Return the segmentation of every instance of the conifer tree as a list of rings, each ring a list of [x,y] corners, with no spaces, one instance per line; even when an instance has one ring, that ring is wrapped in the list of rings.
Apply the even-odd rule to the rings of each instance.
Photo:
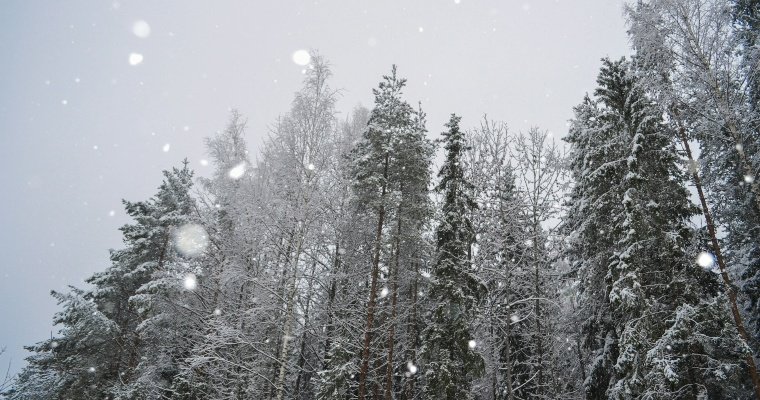
[[[353,188],[355,210],[368,218],[374,226],[374,236],[370,258],[369,290],[360,359],[358,382],[358,397],[363,400],[370,389],[378,393],[382,390],[389,394],[388,385],[382,385],[383,377],[387,381],[387,371],[379,377],[368,377],[370,365],[387,363],[387,357],[375,358],[381,355],[374,349],[381,346],[377,341],[378,295],[381,276],[381,264],[395,265],[388,259],[387,240],[391,236],[387,231],[395,213],[400,212],[401,200],[405,195],[411,202],[403,206],[412,212],[416,209],[425,210],[426,200],[422,200],[427,187],[427,169],[433,151],[424,136],[424,119],[401,96],[406,80],[397,76],[395,64],[390,76],[384,76],[378,88],[373,90],[375,97],[375,106],[371,112],[367,128],[352,154],[353,160],[352,172],[354,177]],[[416,220],[425,220],[422,214]],[[396,219],[396,224],[404,222],[400,219]],[[386,346],[392,341],[387,339]]]
[[[435,190],[443,196],[439,224],[436,233],[436,260],[432,270],[432,281],[428,296],[432,306],[423,334],[422,365],[425,376],[424,396],[428,399],[472,399],[470,388],[473,380],[483,374],[484,362],[482,357],[475,349],[477,344],[470,326],[475,317],[480,299],[484,292],[484,286],[472,268],[472,245],[475,239],[470,216],[476,205],[471,196],[473,186],[465,177],[465,153],[468,147],[464,133],[459,128],[460,117],[452,114],[443,134],[445,161],[439,172],[439,182]]]
[[[574,146],[575,158],[574,171],[579,177],[590,163],[588,150],[583,148],[584,141],[597,138],[605,141],[591,148],[606,150],[599,162],[604,168],[618,167],[619,180],[606,177],[611,186],[605,193],[613,196],[622,207],[613,210],[611,226],[603,227],[612,239],[610,261],[606,266],[601,262],[592,269],[578,269],[583,288],[591,327],[601,325],[607,330],[603,337],[587,327],[587,343],[593,359],[586,383],[587,398],[696,398],[707,395],[718,398],[742,393],[739,365],[746,350],[736,331],[731,328],[724,298],[718,294],[714,275],[697,267],[690,256],[692,231],[687,220],[698,211],[689,201],[671,134],[663,123],[657,109],[642,92],[627,62],[604,60],[595,93],[600,106],[595,116],[585,116],[578,107],[577,117],[586,117],[585,124],[599,117],[600,129],[579,129],[569,139]],[[587,229],[599,220],[583,219],[574,234],[573,251],[582,251],[584,246],[593,245],[585,239],[593,233]],[[580,185],[574,191],[581,198],[574,198],[581,211],[586,207],[597,208],[605,203],[591,192],[580,192],[588,186]],[[594,293],[603,293],[606,298],[593,300]],[[685,324],[692,333],[686,336]]]
[[[631,41],[636,52],[637,72],[649,95],[657,100],[662,113],[666,114],[690,163],[689,171],[700,201],[713,254],[730,303],[730,314],[743,341],[752,342],[751,327],[741,309],[741,297],[734,285],[733,276],[744,276],[744,294],[753,297],[752,281],[756,279],[757,247],[754,235],[760,220],[760,182],[756,178],[760,165],[757,141],[758,114],[752,105],[755,67],[746,68],[747,55],[754,53],[756,49],[742,47],[751,36],[737,34],[733,16],[730,2],[715,0],[688,0],[682,1],[648,0],[627,7]],[[760,377],[754,357],[747,357],[748,374],[753,383],[756,397],[760,397]],[[728,233],[725,241],[720,240],[720,229]],[[699,146],[699,153],[691,152],[695,140]],[[748,315],[752,319],[751,300]]]
[[[57,336],[29,348],[36,353],[28,359],[29,365],[21,375],[30,381],[37,380],[40,373],[51,387],[41,389],[37,383],[34,391],[51,393],[54,398],[102,399],[107,397],[122,398],[132,397],[141,373],[140,364],[148,348],[142,340],[140,324],[149,316],[156,316],[148,304],[139,300],[154,280],[156,273],[166,273],[167,264],[175,252],[172,247],[172,229],[185,222],[191,210],[189,191],[192,185],[192,172],[185,163],[183,168],[164,172],[164,180],[155,196],[144,202],[124,202],[126,211],[136,222],[122,226],[125,248],[111,253],[112,265],[103,272],[97,273],[86,281],[94,287],[90,290],[72,289],[70,293],[52,292],[64,310],[56,314],[54,322],[62,327]],[[150,383],[166,389],[172,383],[170,378],[162,380],[154,380]],[[20,385],[13,398],[25,399],[24,385]],[[182,276],[174,275],[174,285],[182,285]],[[173,364],[168,362],[165,367],[172,368]]]
[[[567,256],[572,271],[578,281],[579,291],[579,302],[578,317],[584,351],[584,359],[580,364],[587,369],[584,385],[587,399],[605,399],[607,386],[612,378],[613,366],[618,356],[616,331],[613,326],[607,299],[608,285],[606,281],[608,261],[613,254],[617,238],[621,235],[619,218],[622,208],[621,195],[617,186],[625,174],[620,162],[613,163],[607,160],[622,158],[623,149],[616,139],[617,133],[607,128],[601,118],[603,111],[596,100],[586,96],[581,104],[575,107],[575,117],[572,121],[570,131],[565,140],[571,144],[570,155],[570,167],[573,177],[574,185],[569,196],[569,209],[564,224],[565,235],[568,239]]]
[[[728,254],[733,262],[742,266],[740,288],[746,299],[744,308],[748,329],[754,343],[760,343],[760,240],[760,214],[753,208],[752,195],[747,186],[748,180],[754,181],[758,176],[748,176],[735,173],[726,174],[727,183],[724,190],[717,193],[725,192],[727,196],[717,200],[726,205],[719,208],[723,213],[729,234],[727,238]],[[741,45],[742,63],[742,71],[746,86],[748,105],[751,112],[747,114],[749,128],[757,132],[760,127],[760,70],[758,66],[760,59],[760,0],[734,0],[734,16]],[[752,155],[754,170],[757,173],[760,161],[757,156],[760,152],[760,141],[747,134],[749,140],[742,141],[742,150]],[[733,153],[729,146],[726,152],[733,164],[736,164],[735,156],[729,157]],[[760,348],[754,345],[756,357],[760,354]]]

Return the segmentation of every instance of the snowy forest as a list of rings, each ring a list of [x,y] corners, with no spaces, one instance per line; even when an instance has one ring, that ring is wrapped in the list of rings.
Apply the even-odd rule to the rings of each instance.
[[[560,140],[539,127],[517,132],[490,116],[464,124],[454,110],[445,126],[428,126],[423,104],[405,97],[404,65],[390,66],[373,91],[374,104],[339,113],[329,58],[313,49],[306,57],[302,86],[257,150],[246,142],[246,116],[233,110],[225,127],[205,140],[212,175],[197,177],[186,160],[163,172],[163,182],[150,199],[122,202],[131,222],[121,227],[123,247],[110,251],[110,266],[88,278],[85,286],[51,292],[60,307],[53,319],[57,329],[50,338],[36,338],[22,372],[0,384],[0,398],[15,400],[50,399],[323,399],[760,399],[760,181],[760,4],[759,0],[645,0],[625,6],[631,57],[601,60],[595,89],[579,100]]]

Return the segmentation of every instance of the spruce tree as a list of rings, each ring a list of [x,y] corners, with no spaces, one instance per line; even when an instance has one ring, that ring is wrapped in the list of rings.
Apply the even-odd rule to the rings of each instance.
[[[192,184],[192,172],[185,163],[183,168],[164,172],[165,179],[155,196],[147,201],[137,202],[124,201],[127,213],[134,219],[134,223],[122,226],[125,248],[111,252],[112,265],[103,272],[97,273],[86,281],[94,287],[90,290],[72,289],[70,293],[52,293],[64,310],[56,314],[54,322],[61,327],[59,335],[29,348],[36,353],[28,358],[29,365],[21,375],[30,381],[37,381],[40,373],[49,388],[40,388],[38,384],[29,386],[20,385],[13,398],[26,399],[25,388],[33,388],[37,392],[46,391],[56,398],[70,398],[91,399],[140,397],[138,387],[152,386],[167,388],[171,383],[171,376],[137,385],[138,379],[148,365],[142,357],[149,355],[143,331],[149,327],[143,323],[150,317],[158,315],[149,303],[143,301],[157,273],[164,273],[170,258],[175,252],[172,248],[172,229],[185,221],[191,210],[190,188]],[[173,276],[175,286],[182,285],[182,276]],[[167,363],[164,367],[173,368],[175,364]]]
[[[608,260],[612,257],[616,242],[620,235],[620,216],[622,205],[618,184],[625,174],[621,163],[608,162],[610,158],[622,159],[622,148],[615,139],[616,133],[606,128],[606,124],[600,119],[603,113],[597,101],[586,96],[581,104],[575,107],[575,115],[568,136],[564,139],[570,143],[570,167],[574,182],[569,198],[569,209],[563,224],[568,243],[566,254],[572,272],[578,281],[579,295],[579,305],[576,318],[580,323],[581,342],[585,353],[581,365],[585,370],[584,390],[587,399],[602,399],[612,378],[613,366],[618,356],[616,331],[613,326],[607,299],[608,285],[606,281]]]
[[[657,110],[639,87],[628,62],[604,60],[595,93],[599,106],[594,117],[582,113],[583,107],[578,108],[577,117],[586,117],[584,124],[599,121],[599,130],[587,129],[576,131],[569,139],[574,146],[575,160],[589,162],[585,140],[604,140],[591,148],[604,150],[599,165],[618,168],[618,178],[604,180],[610,186],[604,193],[621,206],[614,209],[610,226],[597,226],[597,219],[586,219],[589,211],[606,203],[594,195],[593,186],[579,185],[575,190],[575,206],[587,210],[573,236],[572,249],[579,252],[595,243],[589,241],[590,229],[603,230],[612,240],[610,262],[605,266],[602,259],[593,270],[578,269],[583,288],[588,327],[602,326],[607,334],[586,328],[587,342],[593,360],[586,383],[586,398],[632,399],[641,397],[694,399],[706,395],[718,398],[742,393],[739,366],[746,350],[729,320],[724,298],[717,292],[718,284],[713,274],[694,265],[691,230],[688,225],[689,218],[698,211],[689,201],[672,136]],[[574,163],[576,178],[596,174]]]
[[[428,399],[472,399],[470,388],[473,380],[482,374],[484,367],[483,357],[475,350],[477,345],[470,325],[474,319],[479,302],[485,288],[473,270],[471,249],[475,238],[470,216],[476,205],[471,196],[473,186],[465,177],[465,159],[464,154],[468,147],[464,133],[459,128],[460,117],[452,114],[443,134],[445,161],[438,174],[439,180],[436,191],[443,196],[439,224],[436,233],[437,253],[431,276],[433,281],[428,295],[432,308],[423,333],[422,366],[425,376],[424,396]]]
[[[727,183],[722,190],[716,191],[715,196],[725,193],[725,197],[719,199],[724,214],[723,219],[726,223],[729,234],[727,238],[727,253],[734,263],[742,266],[740,286],[742,294],[745,298],[744,310],[747,321],[747,328],[755,344],[760,343],[760,239],[760,213],[754,206],[752,194],[747,185],[748,180],[754,181],[760,177],[733,172],[725,175]],[[737,34],[741,40],[742,70],[745,81],[750,113],[746,115],[749,127],[756,132],[760,129],[760,72],[757,67],[760,60],[760,0],[734,0],[734,16],[737,27]],[[750,134],[742,144],[742,150],[751,155],[756,173],[760,164],[760,142]],[[734,150],[729,147],[723,150],[730,162],[728,171],[737,171]],[[755,345],[755,356],[760,355],[760,348]]]

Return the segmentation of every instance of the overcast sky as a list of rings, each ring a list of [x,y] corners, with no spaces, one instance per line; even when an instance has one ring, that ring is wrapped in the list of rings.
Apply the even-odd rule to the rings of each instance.
[[[52,315],[58,309],[48,291],[81,284],[85,277],[108,266],[108,249],[121,247],[119,227],[127,221],[120,199],[141,200],[153,195],[161,180],[161,170],[176,166],[186,156],[200,176],[208,173],[199,162],[204,156],[203,138],[224,127],[232,107],[248,117],[248,147],[255,151],[279,114],[286,112],[303,77],[291,54],[300,49],[317,49],[330,62],[334,74],[331,86],[343,89],[339,109],[345,116],[357,103],[372,107],[372,90],[394,62],[408,82],[406,97],[413,105],[419,100],[428,114],[428,131],[437,136],[452,111],[463,116],[462,127],[476,126],[483,114],[508,122],[513,131],[538,126],[562,137],[573,108],[594,85],[600,58],[629,55],[621,0],[545,0],[311,1],[47,1],[7,0],[0,2],[0,288],[0,345],[9,348],[1,363],[12,359],[14,372],[22,365],[23,346],[50,336]]]

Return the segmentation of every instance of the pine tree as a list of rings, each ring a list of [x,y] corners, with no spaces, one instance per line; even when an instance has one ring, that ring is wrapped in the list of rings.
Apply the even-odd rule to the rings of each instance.
[[[21,375],[30,381],[38,381],[33,386],[19,385],[14,398],[25,399],[25,388],[35,388],[34,392],[46,392],[57,398],[101,399],[108,397],[123,398],[132,396],[140,372],[141,357],[148,348],[144,343],[140,325],[147,316],[156,316],[140,299],[159,273],[164,273],[173,251],[171,239],[172,228],[185,221],[191,210],[189,191],[192,184],[192,173],[185,162],[184,168],[164,172],[165,179],[155,197],[143,202],[124,202],[127,213],[136,221],[122,227],[125,248],[111,253],[112,264],[106,271],[96,274],[86,281],[94,287],[90,290],[71,289],[70,293],[52,293],[64,310],[56,314],[54,322],[62,327],[57,336],[29,348],[36,353],[28,358],[29,366]],[[150,383],[166,388],[170,383],[169,379],[162,382],[155,380]],[[39,381],[45,382],[53,387],[40,388]],[[181,276],[174,276],[175,285],[181,284]]]
[[[165,178],[157,194],[150,202],[154,209],[144,226],[134,232],[141,236],[146,233],[159,237],[163,232],[165,242],[152,250],[153,256],[141,264],[146,275],[143,282],[129,299],[130,306],[137,310],[139,322],[135,329],[136,364],[133,368],[134,374],[125,386],[117,389],[117,398],[159,398],[170,393],[173,380],[179,374],[180,363],[189,353],[191,337],[199,323],[194,305],[198,298],[188,292],[195,291],[206,276],[195,258],[204,252],[208,243],[207,233],[203,227],[197,224],[195,202],[190,193],[193,183],[193,174],[186,159],[183,168],[164,172]]]
[[[449,129],[443,135],[445,161],[438,174],[440,180],[436,189],[443,197],[440,220],[436,233],[437,257],[431,273],[433,281],[428,295],[433,307],[422,335],[423,339],[422,359],[425,376],[424,396],[429,399],[472,399],[470,388],[473,380],[483,374],[484,364],[482,356],[475,350],[476,344],[470,326],[484,291],[484,285],[473,272],[471,250],[475,237],[469,215],[476,206],[471,196],[473,186],[465,177],[465,152],[468,148],[464,133],[459,130],[460,117],[453,114],[445,126]]]
[[[71,287],[69,293],[52,292],[62,310],[55,315],[54,323],[62,327],[57,336],[26,348],[34,354],[27,358],[28,364],[21,373],[14,390],[10,395],[10,399],[79,398],[86,399],[100,399],[108,396],[109,389],[115,382],[112,357],[119,350],[115,339],[120,337],[119,327],[101,311],[93,300],[92,293]]]
[[[405,376],[409,381],[415,380],[414,374],[408,372],[408,363],[416,359],[416,346],[409,346],[409,336],[419,336],[414,330],[404,330],[401,321],[405,320],[406,305],[411,302],[414,308],[414,294],[408,296],[410,288],[419,275],[414,269],[423,263],[426,253],[425,231],[428,227],[432,213],[428,188],[431,178],[430,166],[435,146],[426,138],[425,115],[420,106],[413,117],[412,125],[406,130],[399,132],[394,157],[401,167],[394,170],[391,178],[399,183],[395,209],[391,217],[395,226],[389,233],[391,244],[391,259],[389,265],[387,284],[388,293],[386,303],[387,321],[384,325],[387,332],[386,349],[387,353],[384,398],[390,400],[396,397],[395,393],[407,384],[397,377]],[[405,331],[407,340],[397,341],[399,333]],[[409,354],[409,360],[404,359]]]
[[[426,201],[422,200],[427,186],[427,171],[432,151],[425,138],[423,118],[400,96],[407,80],[397,77],[395,64],[390,75],[384,77],[378,88],[373,90],[376,106],[372,109],[367,128],[352,154],[353,162],[353,189],[355,210],[366,217],[374,226],[374,236],[370,258],[369,290],[366,312],[366,320],[361,348],[358,382],[358,397],[363,400],[371,388],[376,394],[383,390],[389,393],[388,385],[382,385],[382,376],[387,380],[387,373],[377,377],[369,377],[370,364],[381,364],[387,361],[387,357],[383,360],[375,349],[382,346],[376,334],[379,314],[378,297],[382,266],[396,264],[388,259],[387,244],[388,238],[398,237],[398,224],[395,235],[386,233],[395,213],[400,212],[401,200],[406,195],[410,202],[404,206],[412,211],[416,208],[424,209]],[[400,219],[396,219],[396,224],[404,222]],[[418,215],[416,220],[425,220]],[[392,341],[385,340],[386,346]]]

